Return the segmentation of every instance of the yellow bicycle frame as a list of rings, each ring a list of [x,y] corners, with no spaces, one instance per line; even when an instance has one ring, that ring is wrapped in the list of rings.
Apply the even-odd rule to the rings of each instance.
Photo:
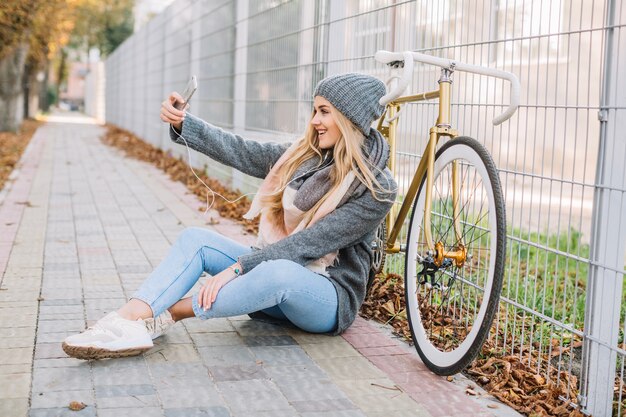
[[[446,136],[452,138],[458,137],[458,132],[451,128],[450,118],[452,74],[453,70],[449,68],[442,68],[438,89],[414,95],[400,97],[390,102],[378,123],[377,129],[386,137],[390,145],[390,151],[389,168],[395,172],[397,115],[403,104],[439,98],[439,111],[436,123],[429,131],[429,140],[425,150],[398,213],[394,205],[385,220],[387,228],[390,232],[386,244],[386,253],[397,253],[401,251],[401,247],[397,240],[399,234],[423,180],[426,175],[424,226],[425,239],[428,249],[434,256],[434,263],[439,266],[445,258],[454,259],[458,267],[462,266],[466,258],[466,252],[462,239],[459,216],[460,212],[460,196],[457,161],[452,162],[452,186],[454,226],[457,244],[455,250],[449,251],[445,250],[441,242],[433,242],[431,230],[431,214],[432,192],[434,177],[434,166],[436,146],[441,137]],[[386,116],[389,121],[388,126],[382,126]]]

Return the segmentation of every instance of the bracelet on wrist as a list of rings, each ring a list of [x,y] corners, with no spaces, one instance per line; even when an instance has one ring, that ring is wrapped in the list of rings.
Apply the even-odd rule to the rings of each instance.
[[[236,276],[240,276],[242,271],[240,270],[242,269],[234,265],[232,265],[227,268],[234,272]]]

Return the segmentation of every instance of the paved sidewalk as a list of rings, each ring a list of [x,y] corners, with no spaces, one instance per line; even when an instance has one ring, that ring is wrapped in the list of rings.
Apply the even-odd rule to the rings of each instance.
[[[66,116],[50,121],[36,132],[13,178],[0,195],[0,417],[26,416],[175,417],[213,416],[332,417],[516,416],[515,412],[485,396],[469,397],[464,392],[470,381],[457,375],[453,384],[428,372],[412,348],[392,337],[384,327],[359,319],[341,338],[312,334],[251,320],[247,316],[206,321],[192,319],[176,324],[170,333],[158,340],[154,348],[140,357],[87,362],[66,357],[59,342],[121,305],[160,261],[182,229],[188,226],[203,226],[248,243],[254,238],[243,234],[240,227],[212,212],[204,219],[197,198],[151,165],[123,157],[119,151],[102,144],[98,138],[105,130],[84,117],[71,119]],[[68,410],[70,401],[81,401],[88,406],[80,411]],[[209,217],[219,220],[217,224],[207,225]]]

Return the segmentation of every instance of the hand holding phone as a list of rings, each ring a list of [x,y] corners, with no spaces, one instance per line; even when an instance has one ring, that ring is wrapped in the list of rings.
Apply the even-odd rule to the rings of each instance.
[[[184,102],[176,102],[174,105],[175,108],[179,110],[183,110],[186,106],[193,95],[197,88],[197,80],[194,74],[189,81],[185,89],[182,94]]]

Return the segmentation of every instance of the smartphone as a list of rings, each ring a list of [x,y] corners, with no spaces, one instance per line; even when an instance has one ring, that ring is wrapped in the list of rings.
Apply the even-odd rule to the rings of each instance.
[[[180,110],[184,109],[193,95],[197,88],[197,82],[196,77],[194,74],[189,81],[185,89],[182,94],[183,99],[183,103],[177,102],[175,103],[174,107]]]

